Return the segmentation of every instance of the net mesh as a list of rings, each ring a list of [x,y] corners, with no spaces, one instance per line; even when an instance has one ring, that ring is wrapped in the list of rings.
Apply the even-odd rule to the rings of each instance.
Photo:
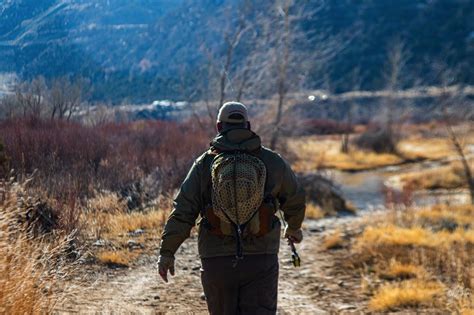
[[[232,222],[238,225],[245,223],[251,219],[253,215],[259,208],[263,200],[265,180],[266,180],[266,168],[263,162],[258,158],[247,153],[219,154],[214,160],[211,168],[212,184],[212,201],[215,213],[220,219],[228,223]]]

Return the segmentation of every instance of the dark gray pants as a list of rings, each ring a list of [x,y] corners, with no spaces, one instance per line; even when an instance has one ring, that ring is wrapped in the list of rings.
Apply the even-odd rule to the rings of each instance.
[[[245,255],[243,259],[239,261],[236,267],[232,267],[236,257],[232,256],[216,257],[202,259],[202,266],[201,279],[210,314],[214,315],[241,314],[249,315],[256,314],[275,314],[277,309],[278,273],[279,268],[278,257],[275,253],[271,255]]]

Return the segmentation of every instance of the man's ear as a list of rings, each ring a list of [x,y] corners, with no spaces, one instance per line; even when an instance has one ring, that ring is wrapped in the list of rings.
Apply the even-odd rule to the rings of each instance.
[[[222,122],[218,122],[216,123],[217,131],[220,132],[221,132],[223,128],[223,126]]]

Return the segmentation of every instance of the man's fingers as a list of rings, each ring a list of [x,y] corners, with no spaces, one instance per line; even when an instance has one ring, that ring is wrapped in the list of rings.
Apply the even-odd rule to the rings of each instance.
[[[175,269],[173,265],[172,268],[171,266],[169,270],[171,275],[174,276],[175,274]]]
[[[160,267],[159,268],[159,273],[162,279],[167,283],[168,281],[167,275],[167,271],[166,268]]]
[[[296,244],[300,243],[302,240],[303,239],[298,239],[293,236],[287,236],[288,244],[289,246],[291,242],[292,242]]]
[[[295,243],[299,243],[303,240],[299,238],[298,239],[294,237],[291,237],[291,240]]]

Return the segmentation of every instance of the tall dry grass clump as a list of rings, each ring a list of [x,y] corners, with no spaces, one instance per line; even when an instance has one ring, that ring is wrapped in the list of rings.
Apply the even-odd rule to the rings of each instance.
[[[470,298],[474,292],[474,205],[440,205],[420,210],[411,209],[395,214],[389,219],[385,216],[378,224],[370,223],[353,244],[353,264],[363,270],[367,278],[371,278],[374,285],[368,307],[374,311],[392,311],[412,307],[428,309],[436,309],[444,313],[462,313],[474,311],[474,304]]]
[[[172,208],[172,198],[168,195],[161,195],[153,201],[151,205],[140,211],[131,211],[128,207],[126,202],[115,193],[109,192],[102,192],[87,201],[81,212],[80,223],[81,228],[80,233],[81,240],[90,245],[88,253],[91,257],[93,262],[113,268],[122,267],[131,267],[142,257],[155,254],[162,230]]]
[[[25,192],[23,185],[12,183],[0,183],[0,314],[43,314],[51,312],[59,297],[57,292],[60,276],[64,274],[62,259],[67,243],[48,240],[44,237],[33,236],[31,229],[32,222],[27,222],[25,209],[21,207],[21,199]]]

